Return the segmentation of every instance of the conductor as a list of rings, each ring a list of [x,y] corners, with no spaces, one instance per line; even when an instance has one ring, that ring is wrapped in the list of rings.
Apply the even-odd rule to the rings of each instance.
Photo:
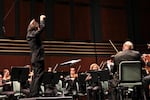
[[[44,72],[44,47],[42,46],[42,42],[40,38],[40,36],[45,26],[45,20],[46,16],[45,15],[41,15],[40,18],[40,25],[35,19],[31,20],[31,21],[28,26],[26,38],[30,47],[31,51],[31,62],[33,70],[34,76],[33,74],[33,79],[30,86],[30,97],[34,97],[39,96],[40,85],[41,83],[42,76]]]

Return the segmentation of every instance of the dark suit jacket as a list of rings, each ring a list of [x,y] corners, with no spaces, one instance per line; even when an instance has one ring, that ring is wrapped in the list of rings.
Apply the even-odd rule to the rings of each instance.
[[[119,63],[122,61],[143,61],[141,59],[141,55],[138,51],[130,50],[124,50],[126,51],[121,51],[116,54],[114,58],[114,63],[115,67],[114,65],[114,71],[112,72],[114,72],[118,71]]]
[[[29,31],[31,30],[27,30],[27,33],[26,38],[29,44],[31,51],[32,56],[31,59],[32,64],[33,63],[44,60],[44,49],[42,45],[42,42],[40,38],[40,34],[41,34],[45,25],[45,23],[46,22],[42,21],[40,23],[40,30],[35,30]]]

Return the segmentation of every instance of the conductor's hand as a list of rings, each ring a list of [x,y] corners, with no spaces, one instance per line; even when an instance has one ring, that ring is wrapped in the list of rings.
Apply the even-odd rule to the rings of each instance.
[[[40,17],[40,21],[42,21],[47,17],[45,15],[41,15]]]

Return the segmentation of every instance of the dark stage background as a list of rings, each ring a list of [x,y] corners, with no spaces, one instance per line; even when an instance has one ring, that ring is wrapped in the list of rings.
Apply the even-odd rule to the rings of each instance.
[[[46,25],[46,29],[42,35],[46,51],[45,60],[46,65],[45,69],[50,66],[54,67],[56,63],[57,64],[74,59],[82,59],[76,66],[82,66],[80,71],[88,70],[90,64],[94,62],[99,64],[103,61],[109,58],[111,55],[116,53],[112,46],[110,45],[109,40],[112,40],[118,49],[121,50],[121,44],[127,40],[131,40],[135,44],[135,48],[142,53],[148,53],[146,45],[149,41],[150,33],[149,27],[150,19],[150,0],[0,0],[0,56],[0,71],[4,68],[9,68],[9,70],[11,66],[23,66],[30,63],[30,51],[27,44],[25,40],[27,26],[32,18],[38,18],[41,14],[45,14],[47,16]],[[58,70],[65,71],[63,70],[68,70],[67,67],[59,67]]]

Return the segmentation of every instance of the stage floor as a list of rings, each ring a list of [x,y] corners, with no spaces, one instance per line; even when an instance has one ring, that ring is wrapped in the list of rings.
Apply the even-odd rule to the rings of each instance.
[[[72,96],[64,96],[60,97],[38,97],[26,98],[22,98],[18,100],[72,100]]]

